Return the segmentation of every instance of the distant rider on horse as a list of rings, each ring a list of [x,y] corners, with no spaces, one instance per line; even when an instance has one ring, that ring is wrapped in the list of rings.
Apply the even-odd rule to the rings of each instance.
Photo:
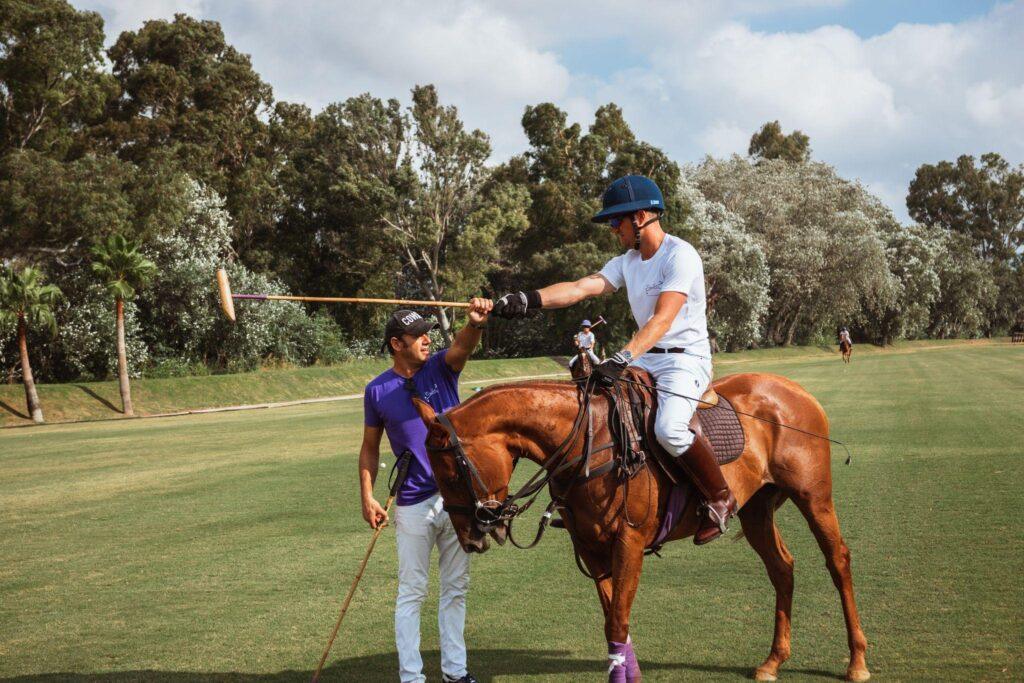
[[[587,354],[595,366],[601,362],[593,350],[595,342],[595,337],[591,329],[592,325],[590,319],[584,319],[581,324],[581,331],[574,336],[574,344],[580,351]],[[570,369],[579,359],[579,354],[573,356],[569,363]]]
[[[737,512],[737,504],[708,445],[688,428],[699,399],[710,384],[712,372],[711,354],[706,323],[705,282],[701,258],[690,243],[664,232],[659,219],[665,207],[662,193],[654,181],[643,176],[631,175],[614,180],[602,196],[603,208],[591,221],[608,224],[627,252],[608,261],[601,271],[574,282],[561,282],[541,289],[507,294],[495,302],[493,313],[505,318],[523,318],[529,310],[566,307],[591,297],[614,292],[625,284],[631,309],[639,330],[624,348],[596,366],[594,373],[607,384],[613,384],[631,363],[651,373],[660,388],[673,393],[660,393],[655,435],[661,446],[678,461],[706,500],[701,522],[693,541],[701,545],[725,533],[729,518]]]
[[[852,348],[852,342],[849,331],[847,327],[843,326],[840,331],[839,336],[840,344],[844,343],[849,344]]]

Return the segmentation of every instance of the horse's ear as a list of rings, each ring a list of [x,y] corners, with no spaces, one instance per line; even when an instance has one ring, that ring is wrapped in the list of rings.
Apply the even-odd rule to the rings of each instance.
[[[412,402],[424,424],[429,428],[436,418],[436,413],[430,404],[423,400],[417,397],[412,397]]]

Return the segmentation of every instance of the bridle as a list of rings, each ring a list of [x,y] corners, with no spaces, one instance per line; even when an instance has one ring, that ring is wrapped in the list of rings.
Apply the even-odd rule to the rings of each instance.
[[[426,446],[431,453],[453,452],[458,478],[473,504],[463,505],[444,502],[443,509],[450,513],[466,515],[472,520],[479,531],[486,533],[503,524],[508,524],[508,539],[518,548],[531,548],[538,542],[555,508],[569,491],[558,497],[553,496],[542,517],[535,540],[526,547],[517,543],[511,533],[511,522],[531,507],[544,487],[556,476],[576,466],[576,473],[569,488],[582,476],[583,480],[602,475],[615,465],[614,459],[594,470],[590,471],[590,459],[593,454],[614,446],[614,441],[593,449],[593,419],[591,403],[595,383],[584,380],[579,383],[580,406],[570,431],[541,468],[516,492],[500,501],[492,495],[478,468],[465,451],[464,444],[448,416],[442,413],[435,418],[448,434],[448,446]],[[579,456],[569,458],[572,447],[581,434],[586,434],[583,449]]]

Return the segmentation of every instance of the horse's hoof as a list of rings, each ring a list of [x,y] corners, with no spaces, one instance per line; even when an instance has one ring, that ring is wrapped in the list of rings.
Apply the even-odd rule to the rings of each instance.
[[[855,670],[848,670],[846,677],[846,681],[852,681],[861,683],[869,680],[871,676],[869,670],[865,669],[859,669]]]
[[[758,668],[755,672],[754,679],[758,681],[777,681],[778,678],[776,674],[769,670],[761,668]]]

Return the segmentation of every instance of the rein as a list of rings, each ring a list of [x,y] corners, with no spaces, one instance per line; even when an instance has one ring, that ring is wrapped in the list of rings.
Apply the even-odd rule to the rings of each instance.
[[[436,419],[448,433],[449,445],[437,447],[427,446],[429,452],[453,452],[460,481],[473,502],[470,506],[444,503],[443,508],[446,512],[466,515],[473,519],[480,531],[485,533],[504,523],[508,525],[508,537],[514,546],[523,549],[532,548],[538,543],[551,518],[555,508],[577,481],[585,480],[604,475],[615,466],[615,458],[593,470],[590,469],[591,455],[614,447],[614,441],[593,449],[593,418],[591,402],[594,390],[593,383],[587,382],[579,385],[580,406],[570,431],[540,469],[515,493],[500,501],[492,496],[477,467],[465,452],[464,444],[447,415],[441,413]],[[512,533],[512,521],[531,507],[543,489],[550,484],[553,478],[573,468],[574,474],[567,490],[559,497],[554,496],[542,515],[535,538],[528,545],[522,545],[516,541]],[[569,457],[573,445],[582,434],[585,438],[582,452],[576,457]],[[483,500],[478,492],[487,497]]]

